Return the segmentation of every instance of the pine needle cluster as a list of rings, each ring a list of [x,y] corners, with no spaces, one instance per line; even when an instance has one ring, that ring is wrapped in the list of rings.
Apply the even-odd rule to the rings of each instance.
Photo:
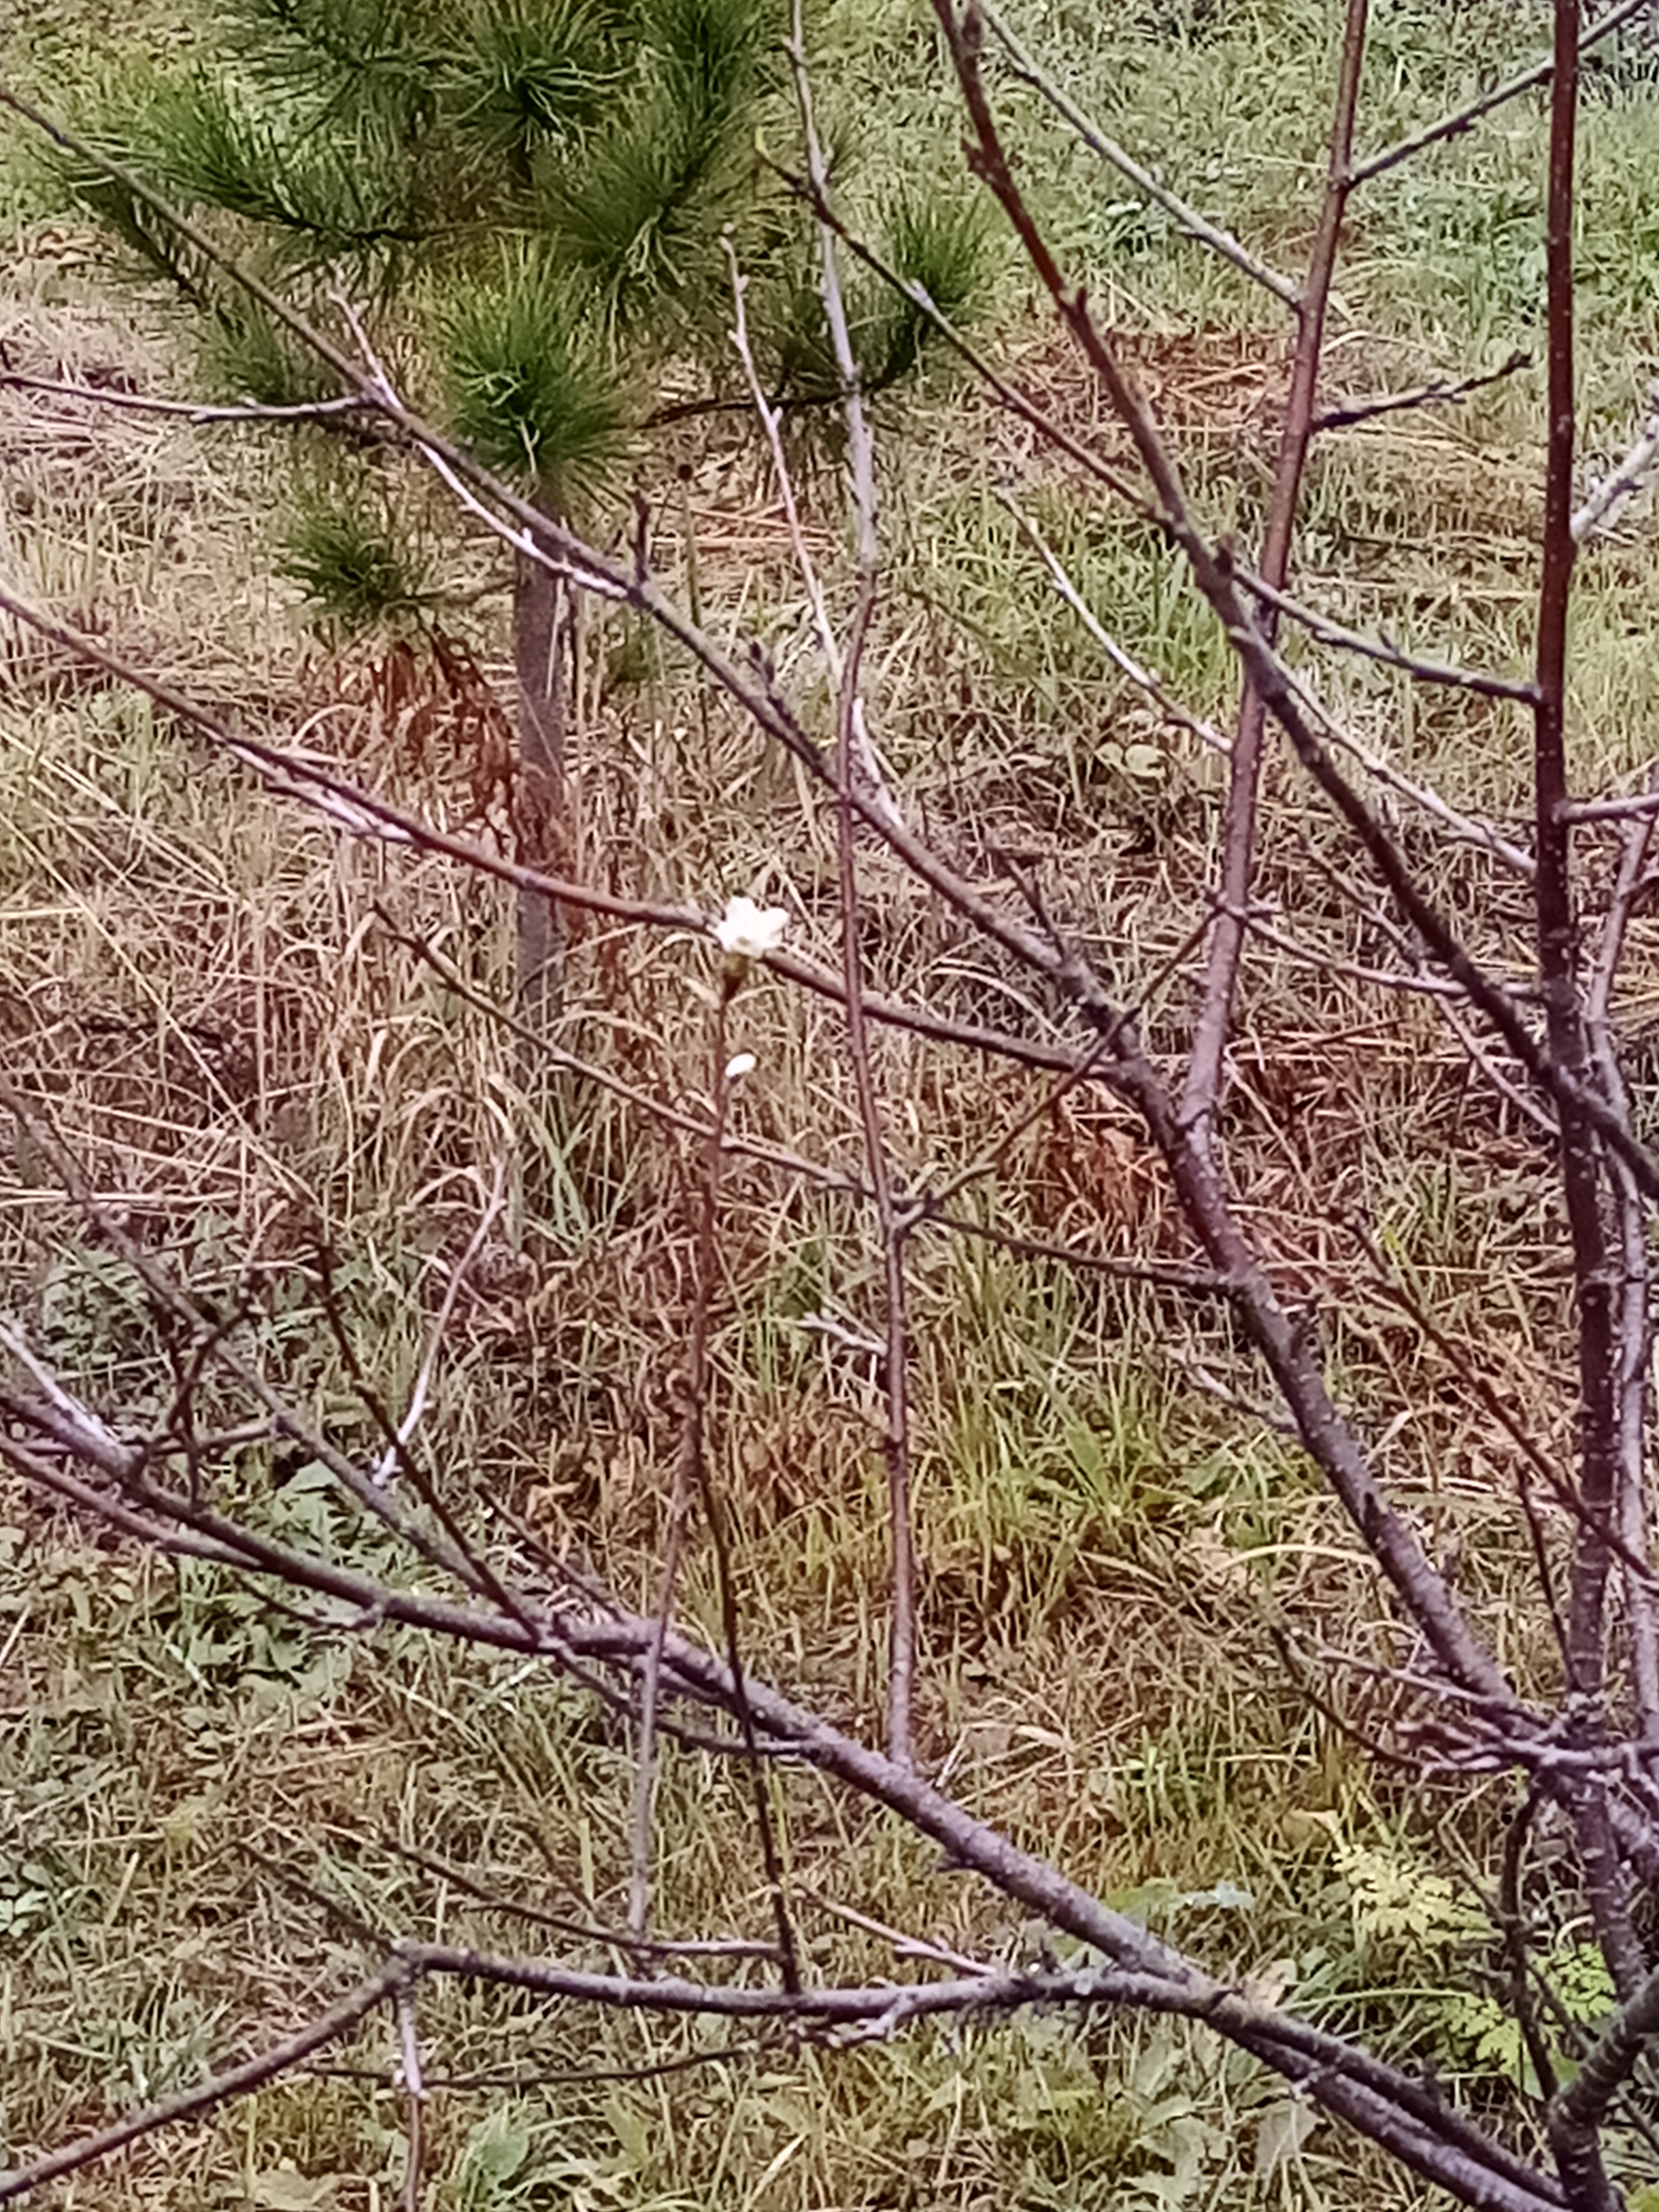
[[[103,143],[287,295],[343,337],[341,302],[348,301],[409,392],[556,512],[590,509],[621,479],[665,384],[728,396],[738,381],[729,342],[731,249],[750,277],[748,319],[774,397],[831,424],[841,393],[816,284],[816,245],[806,215],[757,155],[758,133],[785,142],[791,123],[775,0],[233,0],[217,21],[216,59],[185,79],[122,88],[99,125]],[[74,183],[136,266],[188,307],[203,378],[214,395],[278,404],[322,396],[327,386],[283,329],[152,210],[102,175],[86,173]],[[350,629],[403,622],[428,602],[385,487],[368,496],[350,478],[384,462],[361,449],[326,465],[302,456],[288,567],[323,615]],[[929,202],[891,208],[883,251],[947,313],[964,312],[977,285],[982,234],[962,206]],[[852,285],[853,327],[866,389],[878,393],[915,373],[932,330],[913,302],[872,282]],[[331,520],[316,486],[337,481],[340,512]]]

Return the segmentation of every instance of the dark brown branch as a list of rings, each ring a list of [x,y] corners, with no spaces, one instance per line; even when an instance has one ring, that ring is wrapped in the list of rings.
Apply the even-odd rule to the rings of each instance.
[[[1647,1507],[1649,1376],[1653,1343],[1646,1209],[1623,1161],[1609,1161],[1620,1255],[1616,1383],[1618,1406],[1619,1521],[1632,1696],[1644,1739],[1659,1747],[1659,1609],[1648,1559]],[[1620,1112],[1629,1114],[1630,1102],[1613,1028],[1611,1000],[1632,916],[1644,884],[1655,823],[1649,815],[1626,824],[1620,871],[1603,927],[1586,1006],[1586,1024],[1595,1066],[1605,1095]]]
[[[631,1934],[642,1938],[648,1926],[652,1889],[657,1735],[664,1646],[672,1618],[692,1497],[704,1484],[704,1431],[709,1392],[708,1343],[715,1286],[716,1230],[724,1135],[732,1086],[726,1049],[726,1012],[741,978],[736,965],[728,964],[720,978],[711,1042],[711,1085],[715,1110],[697,1156],[692,1301],[672,1491],[663,1546],[658,1601],[641,1680],[635,1759],[629,1923]]]
[[[771,1790],[741,1653],[735,1568],[722,1501],[715,1487],[703,1441],[708,1386],[708,1334],[714,1289],[718,1208],[721,1162],[720,1132],[732,1073],[726,1062],[726,1010],[737,978],[728,967],[714,1028],[716,1109],[714,1129],[702,1163],[696,1232],[696,1299],[681,1462],[688,1489],[693,1483],[699,1492],[713,1551],[726,1661],[730,1685],[729,1707],[738,1720],[751,1784],[757,1832],[777,1936],[781,1989],[786,1997],[799,1995],[801,1984],[799,1957],[778,1840]],[[653,1625],[648,1663],[661,1667],[673,1586],[665,1568],[663,1611]]]
[[[1557,64],[1553,51],[1538,62],[1435,123],[1357,164],[1351,172],[1350,185],[1358,185],[1398,166],[1431,146],[1467,132],[1474,125],[1499,107],[1550,82]],[[1578,51],[1587,52],[1650,7],[1652,0],[1619,0],[1619,3],[1583,31]]]
[[[14,2201],[51,2182],[83,2170],[147,2135],[217,2109],[258,2089],[301,2066],[313,2052],[349,2034],[365,2017],[409,1984],[410,1967],[395,1958],[350,1994],[288,2039],[242,2064],[132,2114],[106,2128],[69,2143],[27,2166],[0,2172],[0,2203]]]
[[[1579,931],[1574,906],[1570,828],[1560,814],[1568,796],[1565,730],[1568,623],[1576,548],[1571,526],[1577,413],[1573,240],[1578,81],[1578,0],[1555,0],[1555,50],[1552,88],[1546,237],[1547,384],[1547,456],[1534,713],[1534,899],[1540,982],[1551,1059],[1581,1092],[1595,1088],[1595,1073],[1579,979]],[[1571,1242],[1578,1348],[1578,1492],[1584,1510],[1570,1573],[1566,1663],[1587,1741],[1600,1729],[1605,1670],[1605,1606],[1611,1552],[1606,1534],[1617,1507],[1620,1462],[1613,1273],[1604,1218],[1601,1149],[1589,1115],[1571,1096],[1559,1100],[1559,1165]],[[1570,1796],[1591,1910],[1607,1967],[1621,1997],[1630,1998],[1640,1980],[1643,1962],[1626,1907],[1624,1880],[1601,1791],[1587,1789]],[[1611,2196],[1596,2167],[1559,2168],[1570,2197],[1594,2212]]]
[[[1297,301],[1297,338],[1259,568],[1262,584],[1270,592],[1282,592],[1286,582],[1323,351],[1324,331],[1348,190],[1347,174],[1366,40],[1369,0],[1347,0],[1323,199],[1306,278]],[[1212,1142],[1237,975],[1246,939],[1245,917],[1251,896],[1266,715],[1263,697],[1247,669],[1231,751],[1218,902],[1204,988],[1179,1104],[1179,1118],[1206,1151]],[[1277,629],[1271,608],[1261,624],[1264,641],[1271,647]]]
[[[1234,1282],[1241,1313],[1285,1400],[1304,1443],[1453,1679],[1502,1701],[1513,1696],[1502,1674],[1471,1632],[1451,1592],[1402,1522],[1386,1505],[1362,1450],[1329,1396],[1316,1356],[1276,1297],[1260,1259],[1235,1218],[1215,1162],[1176,1110],[1159,1077],[1138,1050],[1127,1042],[1107,1079],[1141,1114],[1167,1161],[1184,1212],[1214,1267]],[[1110,401],[1128,429],[1164,507],[1164,527],[1190,562],[1195,578],[1221,618],[1266,702],[1327,786],[1339,791],[1435,930],[1430,943],[1466,987],[1497,997],[1419,894],[1392,843],[1334,768],[1304,720],[1285,672],[1251,623],[1228,571],[1210,550],[1191,520],[1181,480],[1143,402],[1089,314],[1086,301],[1066,280],[1015,179],[980,77],[978,15],[971,3],[958,21],[947,0],[934,0],[936,14],[947,37],[973,129],[975,164],[1014,228],[1040,281],[1103,382]],[[1115,1018],[1090,977],[1066,965],[1080,1008],[1098,1031]],[[1530,1046],[1524,1027],[1504,1001],[1505,1012]]]
[[[1533,1996],[1533,1970],[1528,1946],[1528,1929],[1524,1898],[1524,1868],[1527,1841],[1542,1796],[1535,1783],[1530,1786],[1506,1832],[1500,1876],[1498,1919],[1510,1969],[1510,2003],[1519,2026],[1542,2095],[1547,2101],[1556,2094],[1557,2077],[1549,2048],[1539,2027]]]
[[[1301,296],[1294,282],[1269,267],[1231,234],[1212,222],[1163,184],[1162,180],[1107,136],[1078,107],[1063,86],[1030,57],[996,10],[981,0],[980,13],[1009,58],[1012,75],[1032,87],[1062,117],[1080,141],[1168,215],[1183,233],[1205,246],[1288,307],[1297,308]]]
[[[1532,355],[1518,348],[1495,370],[1456,380],[1444,380],[1370,400],[1359,400],[1320,412],[1312,427],[1316,434],[1356,425],[1398,412],[1436,405],[1460,404],[1468,395],[1532,368]]]
[[[1621,2200],[1606,2177],[1599,2150],[1600,2130],[1614,2095],[1630,2076],[1649,2042],[1659,2033],[1659,1971],[1645,1975],[1632,1996],[1601,2031],[1572,2082],[1553,2100],[1548,2118],[1550,2141],[1574,2212],[1620,2212]]]

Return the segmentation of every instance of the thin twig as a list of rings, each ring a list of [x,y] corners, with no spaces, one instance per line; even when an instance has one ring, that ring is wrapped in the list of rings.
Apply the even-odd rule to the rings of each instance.
[[[375,410],[374,402],[354,394],[290,404],[264,404],[246,402],[222,405],[152,397],[112,386],[88,386],[8,371],[0,373],[0,388],[22,389],[117,410],[179,418],[194,427],[240,422],[291,423],[327,419]]]
[[[1302,296],[1295,282],[1269,267],[1230,233],[1208,220],[1098,128],[1075,103],[1062,84],[1035,61],[988,0],[980,0],[980,12],[1010,59],[1012,75],[1033,88],[1066,122],[1081,142],[1167,214],[1182,232],[1206,246],[1285,305],[1296,309]]]
[[[212,2076],[171,2098],[146,2107],[94,2134],[75,2139],[28,2165],[0,2172],[0,2203],[14,2201],[48,2183],[83,2170],[138,2139],[244,2097],[302,2065],[313,2052],[349,2034],[366,2016],[407,1985],[410,1970],[403,1960],[393,1959],[344,1998],[290,2037],[238,2067]]]
[[[947,1966],[958,1974],[985,1976],[996,1972],[989,1964],[950,1948],[924,1940],[827,1895],[820,1889],[809,1887],[805,1892],[822,1910],[842,1921],[890,1943],[896,1956],[926,1960]]]
[[[1316,417],[1312,428],[1316,434],[1356,425],[1398,412],[1441,404],[1458,404],[1470,394],[1532,368],[1532,355],[1517,348],[1497,369],[1455,380],[1435,381],[1415,388],[1369,400],[1358,400],[1322,411]]]
[[[504,1893],[447,1857],[409,1844],[383,1829],[371,1839],[382,1850],[449,1884],[490,1910],[574,1938],[647,1958],[776,1960],[776,1947],[769,1942],[735,1937],[681,1939],[640,1936],[630,1930],[604,1926],[571,1917]],[[359,1840],[354,1831],[336,1831]]]
[[[93,639],[32,606],[0,583],[0,611],[10,614],[69,653],[141,692],[165,712],[206,737],[215,746],[252,769],[278,793],[312,805],[349,835],[375,838],[447,858],[500,881],[618,921],[697,933],[713,927],[696,910],[625,898],[515,863],[481,845],[453,835],[364,789],[324,763],[230,727],[173,686],[114,655]]]
[[[1157,510],[1123,471],[1073,432],[1051,410],[1011,382],[988,357],[936,305],[922,283],[906,277],[843,222],[828,200],[807,179],[768,160],[765,166],[813,215],[860,264],[915,310],[1006,411],[1038,433],[1047,445],[1077,463],[1090,477],[1116,494],[1141,519],[1157,523]]]
[[[866,1020],[854,799],[865,752],[860,679],[878,586],[879,556],[874,454],[842,290],[832,228],[819,223],[819,287],[843,394],[856,523],[857,600],[838,683],[836,704],[837,874],[848,1054],[857,1092],[868,1183],[873,1194],[882,1256],[885,1326],[884,1455],[888,1478],[890,1606],[889,1629],[888,1736],[890,1757],[902,1768],[911,1763],[916,1630],[910,1474],[905,1230],[897,1218]],[[814,119],[801,0],[793,0],[790,55],[806,161],[816,200],[828,201],[827,170]],[[781,483],[788,476],[774,433],[774,454]]]
[[[394,1998],[399,2039],[400,2062],[398,2072],[404,2099],[406,2137],[404,2179],[401,2195],[402,2212],[420,2212],[426,2088],[419,2046],[416,1989],[412,1978],[398,1986]]]
[[[1413,654],[1382,635],[1374,637],[1339,624],[1293,599],[1266,579],[1240,568],[1237,575],[1245,589],[1277,613],[1287,617],[1320,643],[1364,657],[1406,673],[1420,682],[1469,691],[1475,695],[1531,705],[1534,694],[1531,679],[1504,678]]]
[[[380,1521],[420,1556],[471,1589],[511,1606],[492,1571],[471,1547],[442,1501],[417,1473],[416,1482],[422,1501],[436,1513],[446,1535],[436,1538],[331,1443],[315,1425],[274,1392],[258,1366],[239,1352],[195,1297],[169,1277],[153,1255],[94,1195],[80,1162],[52,1127],[42,1107],[0,1075],[0,1104],[9,1110],[78,1206],[97,1224],[100,1236],[138,1279],[158,1305],[197,1336],[212,1340],[214,1358],[266,1406],[283,1433],[321,1463],[362,1510]],[[114,1473],[126,1463],[125,1451],[106,1462]],[[210,1532],[225,1540],[232,1525],[221,1521]],[[238,1531],[237,1541],[253,1543],[251,1534]]]
[[[1548,2100],[1557,2094],[1558,2080],[1551,2052],[1539,2026],[1533,1995],[1534,1969],[1528,1950],[1523,1883],[1526,1844],[1544,1796],[1535,1780],[1529,1786],[1506,1832],[1500,1876],[1498,1920],[1510,1966],[1510,2003],[1518,2023],[1541,2095]]]
[[[464,1252],[451,1268],[438,1315],[434,1322],[405,1413],[374,1473],[374,1479],[382,1486],[390,1480],[406,1456],[409,1444],[426,1410],[437,1364],[460,1293],[471,1271],[483,1249],[489,1231],[505,1204],[507,1158],[505,1153],[496,1163],[492,1186],[477,1225]]]
[[[589,2084],[622,2084],[658,2081],[705,2067],[756,2058],[773,2046],[768,2039],[756,2039],[731,2043],[658,2061],[606,2067],[548,2067],[513,2069],[483,2069],[458,2074],[427,2070],[424,2078],[428,2091],[471,2092],[505,2090],[518,2092]],[[313,2063],[301,2069],[307,2078],[355,2081],[395,2088],[397,2080],[382,2068]]]
[[[691,1500],[700,1486],[709,1382],[708,1354],[715,1271],[715,1238],[724,1129],[732,1084],[726,1047],[726,1012],[741,978],[738,963],[729,960],[722,971],[713,1024],[711,1085],[715,1108],[700,1158],[695,1270],[687,1360],[672,1492],[663,1549],[657,1607],[641,1682],[632,1821],[630,1881],[628,1925],[630,1935],[643,1937],[648,1926],[652,1892],[653,1816],[656,1784],[656,1741],[664,1646],[670,1631]]]
[[[1357,186],[1405,162],[1431,146],[1467,132],[1488,113],[1550,81],[1557,66],[1554,52],[1433,124],[1355,165],[1350,172],[1350,184]],[[1587,52],[1649,9],[1653,0],[1620,0],[1606,15],[1583,28],[1578,52]]]
[[[999,495],[1018,532],[1040,556],[1060,596],[1070,605],[1096,643],[1115,667],[1153,702],[1164,720],[1192,734],[1208,749],[1224,758],[1231,751],[1231,740],[1207,720],[1191,712],[1176,701],[1156,675],[1145,668],[1106,631],[1045,537],[1009,496]]]
[[[1505,1073],[1473,1024],[1466,1019],[1461,1004],[1468,996],[1459,988],[1455,996],[1439,989],[1430,994],[1437,1012],[1471,1064],[1492,1089],[1519,1116],[1553,1146],[1558,1137],[1558,1125],[1547,1109]],[[1425,981],[1441,981],[1430,976],[1420,944],[1390,916],[1364,898],[1349,872],[1339,868],[1304,835],[1297,839],[1305,858],[1370,927],[1382,933]]]
[[[1650,408],[1642,430],[1624,459],[1594,489],[1572,518],[1571,532],[1575,543],[1580,543],[1611,525],[1620,507],[1639,490],[1659,455],[1659,384],[1658,380],[1650,387]]]
[[[1273,486],[1259,562],[1262,585],[1273,593],[1285,586],[1310,438],[1325,329],[1349,187],[1347,176],[1367,35],[1369,0],[1347,0],[1321,215],[1297,307],[1297,337],[1290,386],[1285,406]],[[1231,748],[1218,890],[1206,971],[1178,1108],[1179,1119],[1206,1149],[1212,1144],[1239,968],[1246,941],[1245,921],[1255,871],[1266,713],[1263,695],[1247,669]],[[1272,646],[1277,625],[1271,610],[1261,623],[1264,643]]]
[[[1641,1731],[1647,1741],[1659,1748],[1659,1611],[1649,1573],[1647,1416],[1654,1328],[1650,1312],[1647,1210],[1623,1162],[1614,1158],[1607,1163],[1613,1189],[1621,1263],[1617,1338],[1618,1516],[1625,1556],[1623,1578],[1632,1692]],[[1602,929],[1586,1000],[1586,1026],[1595,1066],[1609,1103],[1628,1115],[1631,1105],[1612,1025],[1611,997],[1636,902],[1647,882],[1647,861],[1656,825],[1652,815],[1627,823],[1617,880]]]

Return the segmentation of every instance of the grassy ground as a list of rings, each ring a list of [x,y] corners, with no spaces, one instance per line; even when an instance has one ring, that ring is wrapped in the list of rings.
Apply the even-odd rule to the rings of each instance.
[[[509,920],[493,891],[433,863],[341,840],[113,687],[0,637],[0,1014],[18,1078],[47,1096],[149,1246],[210,1291],[257,1279],[255,1348],[344,1445],[373,1455],[375,1425],[325,1322],[317,1249],[365,1372],[398,1406],[522,1114],[520,1218],[491,1231],[459,1303],[421,1436],[457,1498],[504,1497],[555,1547],[578,1547],[644,1603],[671,1468],[687,1295],[686,1161],[680,1143],[575,1084],[527,1101],[500,1026],[439,986],[375,917],[437,939],[483,994],[505,994]],[[1330,2024],[1417,2057],[1494,2117],[1508,2111],[1515,2055],[1492,2040],[1488,1948],[1471,1888],[1489,1870],[1507,1787],[1440,1793],[1370,1765],[1286,1674],[1269,1623],[1378,1658],[1398,1655],[1357,1546],[1293,1449],[1229,1401],[1261,1395],[1250,1360],[1212,1315],[980,1242],[915,1246],[921,1753],[951,1789],[1218,1970],[1262,1976]],[[359,1951],[362,1928],[535,1942],[501,1899],[616,1923],[626,1892],[630,1747],[574,1692],[506,1662],[457,1657],[399,1633],[335,1644],[193,1568],[173,1568],[0,1489],[0,2098],[16,2156],[189,2080],[209,2060],[299,2019]],[[642,2076],[716,2040],[677,2027],[593,2021],[526,2002],[435,1996],[425,2022],[434,2097],[430,2201],[446,2207],[1334,2205],[1369,2212],[1426,2201],[1325,2129],[1257,2171],[1273,2083],[1196,2029],[1047,2020],[847,2051],[769,2045]],[[1319,1302],[1335,1378],[1380,1443],[1381,1467],[1510,1665],[1546,1676],[1511,1453],[1445,1359],[1377,1295],[1342,1212],[1358,1210],[1473,1358],[1528,1409],[1547,1446],[1567,1437],[1565,1287],[1547,1158],[1528,1126],[1475,1086],[1426,1004],[1331,969],[1397,964],[1378,927],[1322,871],[1351,864],[1279,769],[1268,792],[1267,887],[1290,948],[1261,946],[1249,972],[1229,1141],[1244,1210],[1287,1281]],[[1191,927],[1215,830],[1210,761],[1106,673],[995,495],[1035,518],[1101,619],[1193,708],[1225,718],[1231,675],[1173,562],[981,399],[944,380],[883,426],[890,583],[871,662],[875,732],[908,797],[974,872],[1006,879],[1012,861],[1127,994],[1146,988]],[[0,568],[9,580],[246,725],[305,741],[454,826],[471,828],[485,798],[445,738],[469,703],[309,640],[276,574],[266,517],[282,459],[268,443],[1,392]],[[723,1224],[714,1471],[739,1532],[745,1632],[757,1662],[844,1718],[878,1726],[884,1639],[879,1455],[869,1363],[802,1320],[876,1317],[872,1249],[846,1202],[734,1168]],[[1525,667],[1538,477],[1539,376],[1331,437],[1310,479],[1298,590],[1336,618],[1514,672]],[[577,808],[581,866],[621,888],[717,904],[729,891],[790,907],[796,941],[834,961],[833,826],[656,646],[614,623],[586,637]],[[1243,9],[1192,43],[1155,36],[1154,10],[1033,13],[1045,50],[1106,126],[1293,271],[1306,247],[1334,12],[1297,0]],[[1523,101],[1359,208],[1340,283],[1330,397],[1360,396],[1495,365],[1536,346],[1538,112]],[[1095,278],[1212,517],[1249,533],[1269,469],[1286,354],[1259,296],[1129,204],[1016,93],[1056,233]],[[401,2118],[379,2031],[315,2074],[76,2182],[64,2200],[91,2208],[249,2203],[276,2212],[390,2203],[401,2171]],[[142,1407],[168,1389],[167,1349],[129,1284],[54,1197],[27,1146],[0,1170],[0,1299],[88,1396]],[[814,1958],[827,1973],[880,1973],[889,1963],[822,1898],[997,1957],[1033,1936],[914,1841],[798,1778],[787,1831]],[[1659,105],[1609,103],[1587,131],[1585,387],[1589,444],[1616,450],[1658,348]],[[150,305],[112,288],[14,140],[0,196],[14,246],[0,340],[14,367],[178,389],[178,353]],[[1157,1164],[1103,1098],[1079,1093],[1015,1147],[977,1200],[988,1222],[1107,1252],[1186,1250]],[[588,929],[572,948],[568,1040],[665,1099],[704,1081],[708,963],[699,948]],[[1574,773],[1586,786],[1644,763],[1659,704],[1659,562],[1638,520],[1586,563],[1577,615]],[[775,490],[735,435],[689,457],[700,588],[715,627],[757,632],[788,683],[810,687],[810,641]],[[1367,665],[1317,665],[1323,696],[1401,774],[1431,780],[1454,804],[1515,820],[1526,805],[1518,715]],[[754,1049],[738,1112],[753,1133],[839,1163],[858,1157],[856,1109],[836,1023],[769,981],[738,1001],[732,1046]],[[1371,59],[1365,139],[1384,143],[1530,52],[1522,10],[1389,7]],[[713,1765],[672,1755],[665,1776],[665,1929],[753,1932],[766,1923],[745,1804]],[[956,1170],[1039,1093],[1030,1080],[892,1036],[876,1056],[894,1151],[910,1181]],[[939,1005],[1048,1034],[1050,1011],[872,856],[869,948],[878,980]],[[925,42],[901,9],[845,30],[850,113],[896,82],[913,136],[865,149],[866,175],[951,142]],[[23,9],[0,56],[51,98],[172,24],[94,10]],[[1524,912],[1510,883],[1469,848],[1424,848],[1443,894],[1487,955],[1525,963]],[[988,336],[1079,431],[1100,410],[1002,264]],[[372,1562],[374,1544],[305,1469],[248,1455],[250,1490],[282,1527]],[[1626,1020],[1639,1039],[1656,924],[1639,922]],[[1172,1048],[1187,987],[1160,984],[1148,1020],[1154,1045]],[[845,584],[829,481],[815,495],[817,541]],[[498,599],[463,619],[499,679]],[[668,577],[688,550],[672,501],[654,550]],[[488,553],[458,553],[460,585],[500,580]],[[708,1561],[690,1571],[688,1610],[712,1618]]]

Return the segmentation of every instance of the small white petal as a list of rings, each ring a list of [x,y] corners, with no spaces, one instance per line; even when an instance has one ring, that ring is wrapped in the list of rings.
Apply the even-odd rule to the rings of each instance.
[[[743,1052],[733,1056],[727,1063],[725,1072],[725,1079],[727,1084],[736,1083],[752,1073],[757,1066],[756,1055],[749,1052]]]
[[[739,896],[730,900],[715,930],[716,939],[727,954],[747,959],[759,959],[779,948],[789,918],[786,910],[780,908],[760,909],[752,899]]]

